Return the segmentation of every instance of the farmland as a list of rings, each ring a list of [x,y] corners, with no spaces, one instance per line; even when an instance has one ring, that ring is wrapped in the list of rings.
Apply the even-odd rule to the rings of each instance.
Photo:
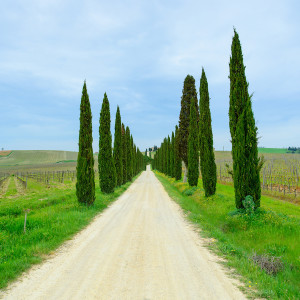
[[[264,158],[265,162],[261,171],[260,176],[262,191],[263,193],[289,200],[290,201],[296,203],[300,203],[300,188],[299,184],[300,168],[300,154],[275,153],[260,153],[259,156]],[[215,153],[217,169],[217,174],[218,182],[223,183],[232,183],[232,178],[229,172],[232,168],[232,161],[231,152],[227,151],[216,151]]]
[[[52,151],[12,151],[10,160],[0,159],[0,213],[1,234],[0,239],[3,246],[0,254],[1,266],[0,287],[4,287],[12,280],[33,264],[38,263],[59,245],[62,241],[71,236],[88,224],[93,217],[121,194],[130,185],[127,184],[118,189],[111,195],[105,195],[101,193],[99,188],[98,173],[96,172],[96,200],[93,208],[88,209],[78,204],[75,194],[76,170],[76,152]],[[234,245],[240,243],[227,235],[227,226],[234,226],[226,223],[228,218],[226,209],[233,209],[233,198],[232,179],[225,164],[232,166],[231,152],[225,151],[215,151],[218,179],[218,203],[226,199],[225,207],[221,210],[215,225],[222,228],[221,238],[213,232],[207,234],[221,240],[225,237],[226,243],[221,242],[217,245],[229,260],[245,277],[257,282],[264,297],[274,293],[263,289],[262,282],[267,282],[270,288],[274,282],[269,277],[257,271],[254,275],[250,275],[251,270],[238,265],[238,260],[231,260],[231,251],[239,251],[238,256],[246,257],[240,263],[246,265],[247,257],[252,255],[249,247],[250,239],[242,248]],[[299,187],[298,180],[300,165],[300,155],[283,153],[264,153],[265,163],[261,173],[261,181],[264,194],[270,194],[295,203],[299,203]],[[281,223],[285,222],[282,216],[277,216],[280,210],[285,214],[289,215],[288,226],[295,223],[294,217],[298,217],[298,207],[291,204],[263,197],[262,206],[268,210],[274,210],[276,214],[266,213],[263,220],[267,223],[267,218],[279,218]],[[286,245],[287,237],[279,243],[284,245],[284,259],[296,268],[298,267],[293,250]],[[271,237],[268,245],[260,245],[258,251],[262,251],[267,247],[271,251],[278,251],[278,243],[273,245],[271,240],[279,238]],[[28,208],[29,210],[26,228],[26,235],[24,235],[24,224],[25,212]],[[285,273],[294,283],[295,272],[290,273],[286,268]],[[268,230],[276,235],[277,229],[273,233],[273,222]],[[245,228],[241,228],[241,240],[244,235]],[[294,293],[292,286],[288,286],[290,293]],[[95,160],[95,172],[97,169],[97,160]],[[241,226],[249,223],[243,220]],[[259,230],[256,226],[251,225],[255,230]],[[198,188],[202,191],[200,182]],[[276,256],[282,254],[275,252]],[[278,296],[280,291],[276,290]]]
[[[258,148],[258,152],[262,154],[269,153],[267,154],[272,154],[276,153],[279,154],[283,154],[288,152],[288,149],[286,148]]]
[[[67,151],[58,151],[36,150],[15,150],[11,151],[9,155],[0,156],[0,169],[7,167],[16,166],[44,164],[57,163],[67,161],[77,161],[77,152]]]
[[[25,181],[30,177],[32,181],[43,183],[50,186],[59,183],[74,181],[76,174],[76,166],[77,152],[63,151],[12,151],[8,157],[0,157],[0,195],[2,184],[5,189],[5,179],[13,174],[17,177],[19,182]],[[286,153],[287,149],[267,148],[259,148],[259,156],[264,158],[265,162],[260,174],[262,191],[263,193],[278,197],[296,203],[300,203],[300,187],[299,183],[300,169],[300,154],[294,154]],[[232,176],[228,173],[232,168],[232,159],[230,151],[215,151],[216,162],[217,166],[217,177],[219,183],[232,184]],[[95,165],[94,169],[97,170],[98,160],[96,155],[94,155],[95,161]],[[153,152],[151,157],[154,157],[155,152]]]

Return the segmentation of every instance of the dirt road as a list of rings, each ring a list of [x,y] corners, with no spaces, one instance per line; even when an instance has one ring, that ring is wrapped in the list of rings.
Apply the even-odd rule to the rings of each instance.
[[[8,291],[0,295],[5,299],[159,299],[245,299],[244,295],[233,285],[233,280],[228,278],[214,257],[203,245],[203,241],[184,218],[180,208],[170,199],[160,183],[151,171],[147,169],[124,194],[101,215],[96,218],[89,226],[72,240],[68,242],[57,251],[56,255],[40,265],[33,268],[27,275],[10,287]]]

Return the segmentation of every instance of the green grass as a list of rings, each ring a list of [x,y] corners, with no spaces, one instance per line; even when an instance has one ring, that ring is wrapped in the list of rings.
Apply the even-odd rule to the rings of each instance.
[[[287,148],[258,148],[258,152],[261,153],[287,153]]]
[[[234,202],[234,191],[232,187],[218,184],[216,195],[206,198],[200,180],[198,188],[192,189],[186,184],[156,172],[156,176],[162,183],[171,197],[184,209],[191,221],[199,226],[203,235],[212,239],[209,247],[226,258],[226,264],[236,270],[237,274],[243,275],[241,280],[245,283],[244,289],[251,296],[273,299],[300,299],[300,293],[300,220],[300,206],[263,196],[261,209],[253,216],[236,212]],[[268,257],[279,257],[285,268],[274,275],[270,275],[253,262],[252,258],[255,253],[259,255],[264,255]]]
[[[6,192],[6,197],[11,197],[17,194],[17,190],[15,184],[14,178],[15,177],[11,176],[10,177],[9,181],[10,180],[7,191]]]
[[[78,204],[75,194],[75,188],[74,183],[66,186],[62,185],[58,188],[45,189],[45,186],[29,180],[28,185],[28,191],[24,195],[12,198],[7,197],[0,199],[0,289],[4,287],[32,265],[41,262],[44,257],[59,246],[67,239],[69,239],[76,233],[83,228],[100,212],[116,199],[128,188],[131,183],[128,183],[116,189],[114,193],[105,195],[101,193],[99,187],[96,188],[96,200],[93,206],[89,207]],[[11,180],[8,191],[8,195],[15,195],[16,193],[13,177]],[[27,217],[26,235],[24,233],[24,209],[31,209]]]

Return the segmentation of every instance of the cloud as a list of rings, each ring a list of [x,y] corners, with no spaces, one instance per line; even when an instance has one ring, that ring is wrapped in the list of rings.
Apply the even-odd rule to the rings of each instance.
[[[96,142],[99,114],[105,90],[111,103],[112,131],[116,106],[120,106],[123,121],[130,126],[137,144],[143,149],[171,133],[178,120],[183,80],[187,74],[194,75],[198,90],[202,65],[205,69],[210,93],[215,145],[230,147],[228,142],[229,68],[230,47],[235,26],[240,36],[250,93],[254,92],[253,106],[257,123],[262,134],[261,144],[292,144],[299,140],[297,130],[290,124],[289,133],[282,141],[275,140],[270,128],[280,131],[282,126],[297,118],[296,111],[299,111],[300,39],[298,11],[300,6],[297,1],[254,1],[250,2],[230,1],[153,1],[149,2],[133,1],[35,1],[3,2],[0,14],[0,25],[2,29],[0,55],[0,91],[5,110],[0,112],[0,128],[22,128],[33,145],[38,137],[30,134],[29,123],[33,132],[43,127],[45,136],[57,133],[57,139],[51,141],[57,148],[77,146],[77,134],[79,123],[79,106],[83,82],[86,78],[93,114],[94,138]],[[21,148],[24,141],[20,139],[18,130],[12,131],[13,139],[1,131],[1,140]],[[42,150],[50,146],[46,138],[39,143]],[[67,134],[73,143],[63,143],[61,136],[66,140]],[[65,130],[57,129],[56,124],[60,124]]]

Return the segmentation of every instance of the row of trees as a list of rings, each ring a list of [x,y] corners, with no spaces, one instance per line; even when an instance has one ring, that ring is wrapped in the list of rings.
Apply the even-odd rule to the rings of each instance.
[[[176,179],[177,180],[181,180],[182,166],[181,159],[179,155],[179,138],[178,125],[175,128],[175,135],[173,131],[170,139],[169,135],[168,138],[165,138],[160,147],[156,152],[153,161],[152,167],[167,175]]]
[[[176,125],[175,134],[172,131],[172,138],[165,138],[154,158],[154,168],[178,180],[182,177],[182,163],[185,170],[184,181],[188,181],[190,186],[197,186],[199,175],[199,157],[203,184],[206,196],[214,195],[216,188],[216,167],[213,149],[213,141],[209,103],[208,85],[204,69],[203,68],[200,83],[200,102],[198,107],[197,94],[195,84],[195,79],[189,75],[185,78],[181,100],[181,109],[179,119],[179,127]]]
[[[179,119],[179,128],[175,131],[174,146],[172,146],[172,138],[165,138],[154,158],[154,168],[168,175],[176,178],[177,180],[181,178],[181,160],[184,167],[184,182],[188,181],[191,186],[196,186],[198,183],[199,171],[199,157],[200,159],[200,167],[204,190],[206,196],[214,195],[216,188],[216,167],[213,146],[213,138],[211,122],[211,115],[209,105],[209,100],[208,84],[204,69],[202,69],[199,94],[200,94],[200,102],[198,107],[197,94],[195,84],[195,79],[189,75],[185,78],[181,100],[181,109]],[[230,98],[229,119],[232,147],[233,169],[231,172],[234,180],[235,196],[236,208],[243,208],[243,201],[247,195],[251,195],[256,208],[260,206],[260,200],[261,194],[259,172],[264,162],[258,158],[257,143],[258,143],[257,134],[257,129],[252,109],[251,97],[248,92],[248,84],[246,80],[245,71],[241,46],[237,32],[234,29],[234,36],[232,41],[230,63],[229,62],[230,74]],[[175,173],[175,160],[178,167],[180,164],[180,174]],[[177,148],[177,156],[174,154]]]
[[[111,122],[109,101],[105,92],[100,115],[99,138],[99,151],[98,158],[99,180],[100,188],[103,193],[112,193],[116,187],[120,186],[131,180],[136,175],[144,168],[144,159],[143,155],[134,143],[129,127],[121,123],[121,116],[119,106],[117,109],[115,122],[114,145],[112,150],[112,137],[110,128]],[[93,140],[92,133],[92,117],[88,93],[87,94],[86,82],[84,82],[82,93],[80,109],[79,152],[77,162],[77,173],[76,194],[79,202],[91,205],[95,200],[94,158],[92,144]]]

